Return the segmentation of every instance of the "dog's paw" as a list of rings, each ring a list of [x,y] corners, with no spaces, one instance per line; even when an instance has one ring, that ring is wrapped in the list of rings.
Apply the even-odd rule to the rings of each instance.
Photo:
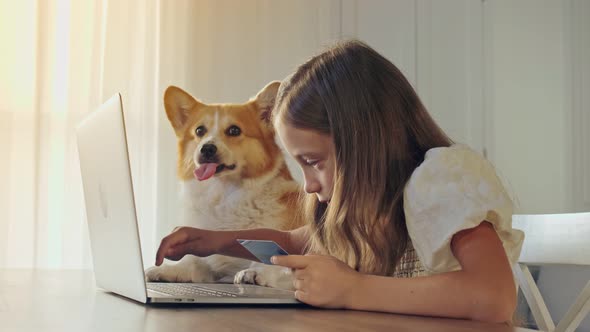
[[[145,270],[145,278],[146,282],[156,282],[163,281],[161,277],[161,273],[163,272],[163,268],[160,266],[161,267],[155,266],[153,266]]]
[[[174,265],[167,265],[155,266],[148,268],[145,272],[146,282],[166,282],[189,283],[189,282],[196,283],[206,283],[215,282],[210,270],[206,266],[198,265],[176,264]]]
[[[146,281],[149,282],[191,282],[191,278],[190,274],[175,267],[171,265],[163,265],[161,266],[154,266],[149,268],[145,271]]]
[[[234,283],[237,284],[253,284],[265,286],[267,286],[260,283],[261,279],[257,282],[256,280],[257,276],[257,271],[253,269],[246,269],[236,273],[234,277]]]
[[[276,266],[268,266],[264,265],[262,266],[256,266],[237,272],[234,278],[234,283],[239,284],[252,284],[281,289],[293,290],[293,277],[290,269]]]

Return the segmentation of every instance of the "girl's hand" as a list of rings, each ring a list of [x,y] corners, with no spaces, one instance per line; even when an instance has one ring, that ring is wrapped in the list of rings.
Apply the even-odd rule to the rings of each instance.
[[[349,308],[354,299],[353,290],[358,287],[363,275],[334,257],[322,255],[291,255],[287,256],[274,256],[272,259],[273,264],[293,268],[295,296],[298,300],[311,305],[328,308]]]
[[[162,240],[158,249],[155,262],[156,266],[160,266],[165,258],[177,261],[188,254],[204,257],[211,255],[219,251],[220,249],[227,241],[223,233],[220,232],[189,227],[176,227],[174,231]]]

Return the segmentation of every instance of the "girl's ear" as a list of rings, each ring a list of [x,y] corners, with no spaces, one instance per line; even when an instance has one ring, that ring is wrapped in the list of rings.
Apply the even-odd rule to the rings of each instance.
[[[164,104],[166,113],[169,120],[176,133],[179,138],[182,134],[182,132],[186,125],[190,114],[197,111],[204,105],[189,94],[183,90],[175,86],[169,86],[164,93]]]
[[[280,84],[280,81],[273,81],[266,85],[254,98],[254,100],[258,108],[261,120],[266,123],[270,125],[270,116],[276,100],[276,98]]]

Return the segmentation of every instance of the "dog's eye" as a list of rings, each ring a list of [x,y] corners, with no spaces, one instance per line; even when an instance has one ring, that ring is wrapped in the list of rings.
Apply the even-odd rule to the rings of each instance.
[[[233,125],[228,128],[226,133],[227,133],[228,136],[239,136],[241,133],[241,129],[238,127],[234,125]]]
[[[201,137],[205,135],[207,131],[207,129],[203,126],[199,126],[195,131],[196,135],[199,137]]]

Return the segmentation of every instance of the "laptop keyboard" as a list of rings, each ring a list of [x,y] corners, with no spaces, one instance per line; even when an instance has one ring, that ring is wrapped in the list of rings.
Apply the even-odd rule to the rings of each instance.
[[[217,290],[205,288],[201,286],[193,285],[189,283],[147,283],[147,289],[173,296],[186,297],[194,297],[198,296],[213,297],[240,297],[242,296],[233,293]]]

